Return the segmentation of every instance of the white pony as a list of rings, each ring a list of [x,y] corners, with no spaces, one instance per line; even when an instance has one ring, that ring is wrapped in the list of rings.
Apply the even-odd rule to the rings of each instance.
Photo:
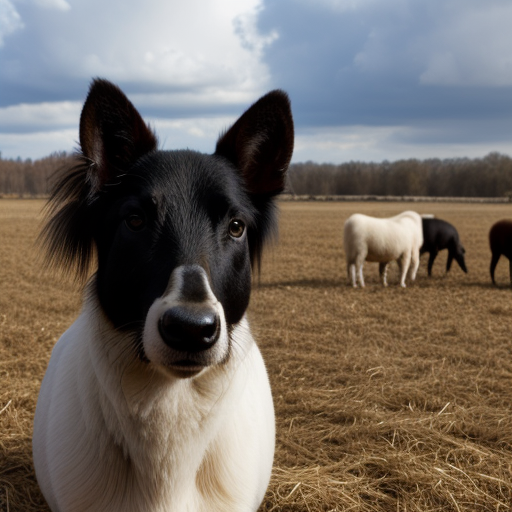
[[[411,266],[410,277],[414,282],[419,265],[419,251],[423,243],[422,219],[420,215],[413,211],[405,211],[400,214],[390,218],[377,218],[361,214],[353,214],[346,221],[344,225],[344,248],[346,257],[348,278],[356,288],[356,268],[358,274],[361,287],[364,287],[363,270],[364,261],[379,262],[379,272],[383,285],[387,287],[387,268],[390,261],[397,260],[401,273],[400,286],[405,287],[405,278]]]

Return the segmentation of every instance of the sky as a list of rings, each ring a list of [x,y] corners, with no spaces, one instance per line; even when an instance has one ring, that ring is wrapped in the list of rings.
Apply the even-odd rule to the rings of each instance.
[[[493,151],[512,156],[512,0],[186,0],[0,0],[0,150],[2,158],[41,158],[60,151],[71,152],[79,147],[78,126],[81,109],[93,77],[105,78],[119,85],[158,134],[160,149],[188,148],[213,153],[219,133],[229,127],[246,108],[271,89],[284,89],[291,98],[296,134],[293,162],[343,163],[349,161],[379,162],[411,158],[480,158]]]

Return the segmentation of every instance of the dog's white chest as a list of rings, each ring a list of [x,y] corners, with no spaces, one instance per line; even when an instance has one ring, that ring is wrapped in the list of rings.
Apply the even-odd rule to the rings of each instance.
[[[241,360],[194,379],[169,381],[168,377],[147,369],[145,374],[132,365],[123,368],[121,342],[112,332],[102,340],[90,338],[97,320],[87,309],[57,343],[41,389],[34,425],[34,460],[38,481],[53,510],[80,512],[203,511],[255,510],[262,500],[271,471],[274,446],[274,426],[273,407],[267,375],[257,346],[250,339],[250,347]],[[251,336],[245,320],[239,328],[238,336]],[[117,360],[117,368],[107,367],[110,359]]]

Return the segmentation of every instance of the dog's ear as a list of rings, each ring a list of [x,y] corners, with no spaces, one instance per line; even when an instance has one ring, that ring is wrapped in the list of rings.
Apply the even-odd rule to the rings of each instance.
[[[69,272],[76,268],[78,278],[85,280],[94,251],[93,230],[94,204],[103,186],[113,181],[135,163],[136,160],[157,147],[156,137],[143,120],[133,105],[119,88],[107,81],[96,79],[92,84],[82,111],[80,122],[80,139],[81,151],[77,156],[77,164],[61,173],[55,180],[47,207],[49,218],[40,235],[40,240],[47,248],[47,262],[51,267],[60,264]]]
[[[143,120],[133,105],[119,88],[106,80],[96,79],[92,84],[81,114],[80,123],[80,143],[83,157],[89,164],[88,178],[93,192],[122,173],[139,158],[157,147],[157,138]]]
[[[253,225],[249,227],[248,234],[249,247],[252,265],[260,269],[263,246],[269,237],[277,233],[277,211],[273,197],[283,191],[285,186],[286,172],[293,153],[294,135],[293,120],[288,95],[278,89],[264,96],[248,109],[218,141],[215,154],[227,158],[241,174],[256,212]]]
[[[286,172],[292,156],[294,141],[294,130],[289,98],[286,93],[280,90],[274,90],[261,98],[246,111],[218,140],[215,154],[227,158],[242,173],[248,192],[257,195],[276,195],[283,191],[285,184]]]

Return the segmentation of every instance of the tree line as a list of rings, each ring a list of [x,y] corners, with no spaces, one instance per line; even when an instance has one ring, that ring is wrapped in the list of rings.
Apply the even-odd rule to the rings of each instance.
[[[311,162],[293,164],[290,168],[288,178],[288,192],[298,195],[361,195],[394,196],[457,197],[495,197],[512,196],[512,158],[498,153],[491,153],[483,158],[474,159],[464,158],[419,160],[411,159],[377,163],[351,162],[339,164],[319,164]]]
[[[15,159],[4,159],[0,157],[0,197],[44,197],[49,195],[51,179],[54,174],[66,166],[73,165],[74,156],[63,152],[59,153],[54,153],[47,157],[33,161],[30,159],[22,160],[21,158]]]
[[[298,195],[356,195],[397,196],[454,197],[512,197],[512,158],[499,153],[491,153],[483,158],[472,159],[464,158],[419,160],[411,159],[377,163],[351,162],[339,164],[321,164],[310,162],[291,164],[288,175],[287,192]],[[39,197],[48,195],[52,176],[63,168],[72,166],[75,156],[65,153],[54,153],[48,157],[36,160],[8,159],[0,159],[0,197]]]

